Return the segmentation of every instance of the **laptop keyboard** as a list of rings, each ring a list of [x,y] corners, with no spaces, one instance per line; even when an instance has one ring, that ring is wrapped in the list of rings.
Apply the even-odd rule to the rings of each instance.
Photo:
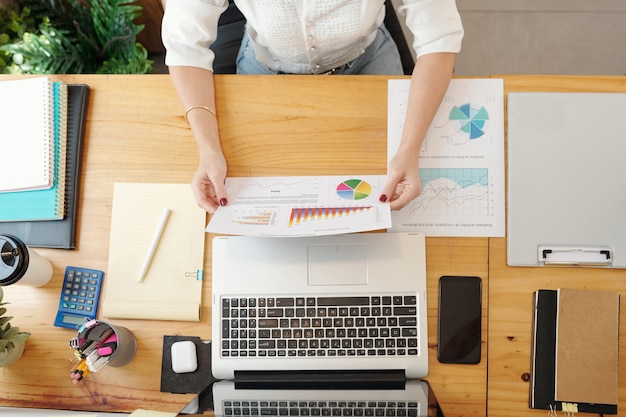
[[[418,340],[418,318],[417,297],[413,295],[384,296],[300,297],[222,298],[222,340],[221,357],[291,357],[295,358],[310,357],[393,356],[410,356],[419,355]]]
[[[223,401],[224,416],[245,416],[249,415],[272,416],[400,416],[417,417],[419,413],[418,402],[391,401],[295,401],[291,400],[283,401]]]

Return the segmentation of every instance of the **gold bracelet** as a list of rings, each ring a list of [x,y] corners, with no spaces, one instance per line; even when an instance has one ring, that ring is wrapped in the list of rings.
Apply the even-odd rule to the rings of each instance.
[[[208,107],[203,105],[193,105],[186,109],[184,113],[184,118],[186,123],[189,124],[188,119],[188,114],[191,110],[198,109],[203,109],[209,112],[215,117],[217,118],[216,113],[215,111]]]

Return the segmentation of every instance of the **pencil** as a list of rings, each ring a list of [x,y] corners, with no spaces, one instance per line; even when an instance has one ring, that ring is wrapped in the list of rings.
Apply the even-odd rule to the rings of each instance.
[[[138,283],[141,283],[152,261],[155,252],[160,240],[163,233],[164,228],[169,216],[170,212],[169,208],[164,208],[162,211],[160,220],[149,251],[144,262],[143,266],[139,275]]]

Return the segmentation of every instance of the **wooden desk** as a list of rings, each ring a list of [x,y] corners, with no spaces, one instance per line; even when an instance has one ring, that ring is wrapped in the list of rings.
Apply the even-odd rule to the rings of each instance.
[[[488,415],[499,416],[546,416],[546,410],[528,410],[529,383],[532,305],[532,292],[539,288],[554,289],[561,287],[618,291],[623,295],[626,288],[626,270],[614,270],[593,268],[531,267],[508,267],[506,263],[506,238],[491,238],[489,245],[489,280],[488,387]],[[626,77],[566,77],[544,76],[504,76],[505,93],[516,91],[551,91],[574,92],[578,91],[601,92],[626,92]],[[626,414],[626,343],[626,310],[622,304],[620,319],[620,350],[619,391],[620,403],[617,409],[620,415]],[[615,140],[624,140],[623,134],[616,133]],[[617,182],[618,192],[624,192],[624,186]],[[592,137],[589,146],[594,146]],[[584,199],[584,189],[580,196]]]
[[[78,386],[72,385],[68,376],[73,355],[68,343],[74,332],[52,326],[66,265],[89,267],[106,271],[113,186],[113,182],[166,182],[189,183],[196,168],[196,148],[167,75],[83,75],[57,77],[68,83],[85,83],[91,86],[79,203],[78,248],[72,251],[39,250],[54,263],[53,280],[43,288],[5,287],[5,293],[15,325],[32,333],[23,358],[15,364],[0,370],[0,406],[12,406],[129,412],[139,408],[178,412],[193,396],[159,392],[163,335],[184,335],[210,339],[211,310],[204,306],[200,323],[121,320],[112,321],[133,330],[138,340],[138,355],[127,367],[106,368],[88,377]],[[237,76],[217,76],[216,80],[218,93],[217,104],[223,146],[232,176],[363,174],[382,174],[386,172],[387,77]],[[484,288],[488,290],[488,238],[427,238],[427,251],[430,371],[428,378],[447,416],[486,415],[487,387],[486,344],[479,366],[440,365],[436,359],[437,282],[441,275],[468,274],[482,277]],[[208,301],[211,291],[211,245],[207,236],[203,298]],[[485,289],[483,307],[483,344],[487,339],[487,293]],[[15,76],[0,76],[1,81]]]

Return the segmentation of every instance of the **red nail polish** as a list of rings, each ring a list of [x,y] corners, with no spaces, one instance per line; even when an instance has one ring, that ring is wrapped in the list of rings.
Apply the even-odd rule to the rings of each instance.
[[[227,205],[227,199],[225,198],[221,198],[219,202],[221,206],[223,206]]]
[[[387,202],[388,199],[386,195],[384,194],[382,194],[379,199],[380,201],[384,203]]]

